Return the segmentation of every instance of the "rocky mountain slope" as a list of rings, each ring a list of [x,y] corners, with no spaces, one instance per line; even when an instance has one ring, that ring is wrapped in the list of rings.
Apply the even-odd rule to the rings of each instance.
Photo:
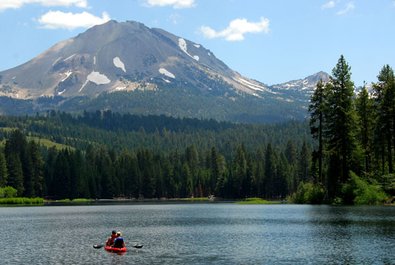
[[[55,109],[75,112],[84,110],[111,109],[115,111],[148,114],[159,114],[238,121],[257,122],[304,118],[306,103],[319,78],[326,80],[328,75],[321,72],[303,79],[272,86],[242,76],[215,57],[213,53],[201,45],[174,35],[161,29],[149,28],[140,23],[111,21],[105,24],[96,26],[73,38],[60,42],[35,58],[24,64],[0,73],[0,113],[18,114],[44,111],[50,109]]]

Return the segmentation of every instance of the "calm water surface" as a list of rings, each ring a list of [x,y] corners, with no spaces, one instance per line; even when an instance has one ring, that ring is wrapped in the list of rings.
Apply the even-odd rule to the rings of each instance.
[[[129,205],[81,206],[59,206],[0,208],[0,234],[1,238],[0,257],[0,264],[171,264],[395,264],[395,207],[346,207],[287,205],[245,205],[223,204],[164,204],[156,205]],[[108,253],[102,249],[94,249],[92,245],[104,242],[112,229],[121,230],[128,246],[138,243],[145,245],[142,249],[129,248],[128,252],[124,255]]]

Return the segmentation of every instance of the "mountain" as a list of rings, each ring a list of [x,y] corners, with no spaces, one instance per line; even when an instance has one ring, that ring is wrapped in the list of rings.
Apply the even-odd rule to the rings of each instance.
[[[304,101],[308,101],[313,93],[316,87],[317,81],[321,80],[325,82],[329,81],[329,74],[321,71],[313,75],[307,77],[303,79],[294,80],[284,83],[271,86],[272,91],[280,93],[286,94],[289,100]]]
[[[242,122],[261,122],[303,118],[306,114],[305,107],[310,94],[319,78],[327,79],[327,74],[321,72],[304,79],[272,86],[248,78],[231,69],[214,55],[211,51],[201,45],[156,28],[149,28],[138,22],[122,22],[110,21],[105,24],[93,27],[73,38],[61,42],[24,64],[0,73],[0,113],[11,114],[33,113],[53,109],[75,112],[86,110],[109,110],[145,114],[162,114],[181,117],[211,118]]]

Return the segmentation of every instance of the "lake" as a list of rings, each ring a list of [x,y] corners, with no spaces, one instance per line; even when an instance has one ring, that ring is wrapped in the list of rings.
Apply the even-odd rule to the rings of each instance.
[[[293,205],[240,205],[228,203],[190,203],[188,204],[132,204],[76,206],[10,207],[0,208],[1,246],[0,250],[1,264],[152,264],[395,264],[395,207],[348,207]],[[114,229],[122,231],[129,250],[125,255],[108,253],[103,249],[94,249],[91,245],[103,243]],[[142,249],[131,248],[136,242],[145,245]]]

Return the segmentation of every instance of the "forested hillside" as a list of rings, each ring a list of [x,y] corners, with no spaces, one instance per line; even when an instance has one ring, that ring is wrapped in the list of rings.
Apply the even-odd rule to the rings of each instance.
[[[0,161],[0,186],[10,185],[16,188],[21,196],[43,196],[53,198],[111,198],[121,196],[137,198],[182,197],[213,195],[226,198],[240,198],[250,196],[257,196],[271,198],[283,198],[295,190],[299,182],[309,178],[311,143],[307,123],[295,122],[273,125],[248,125],[217,122],[213,120],[177,119],[161,116],[138,116],[126,114],[118,114],[108,111],[91,113],[85,112],[79,116],[73,116],[65,113],[49,112],[45,116],[25,117],[0,117],[1,137],[3,144]]]

